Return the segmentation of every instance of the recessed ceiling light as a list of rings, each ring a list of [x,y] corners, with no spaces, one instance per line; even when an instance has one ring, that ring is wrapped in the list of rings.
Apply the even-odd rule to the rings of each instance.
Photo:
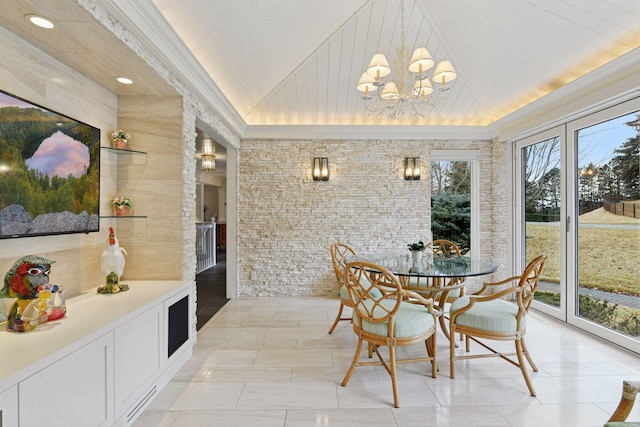
[[[129,85],[133,83],[134,82],[130,79],[125,77],[117,77],[116,80],[120,83]]]
[[[33,24],[39,27],[47,29],[51,29],[55,26],[53,21],[44,17],[33,14],[27,14],[29,15],[25,15],[25,20],[26,19]]]

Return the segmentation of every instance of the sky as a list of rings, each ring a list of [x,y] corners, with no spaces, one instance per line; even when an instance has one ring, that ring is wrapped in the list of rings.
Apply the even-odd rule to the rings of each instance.
[[[614,157],[614,149],[618,148],[630,138],[637,134],[636,129],[623,123],[634,120],[637,116],[637,113],[632,113],[603,123],[585,128],[579,131],[578,149],[578,163],[580,167],[585,166],[592,162],[597,168],[606,164]]]
[[[9,106],[13,106],[23,108],[36,108],[43,109],[40,107],[13,97],[0,91],[0,108]]]
[[[65,179],[70,174],[76,177],[82,176],[88,167],[90,159],[88,147],[80,142],[75,140],[59,131],[57,131],[49,137],[43,140],[39,147],[32,157],[25,161],[28,168],[37,170],[51,178],[55,175]],[[47,110],[7,94],[0,91],[0,108],[10,106],[22,108],[37,108],[47,112]]]
[[[44,140],[32,157],[24,161],[29,169],[35,169],[47,175],[51,178],[56,175],[64,179],[70,174],[76,177],[82,176],[85,172],[89,165],[90,159],[88,147],[80,142],[75,140],[59,131]]]

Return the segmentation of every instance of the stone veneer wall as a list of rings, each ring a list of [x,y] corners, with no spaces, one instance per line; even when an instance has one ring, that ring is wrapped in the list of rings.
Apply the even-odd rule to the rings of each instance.
[[[430,196],[429,161],[431,149],[480,149],[480,238],[481,256],[489,259],[504,258],[505,248],[495,242],[494,194],[505,195],[506,180],[495,178],[494,167],[496,159],[502,161],[501,146],[490,141],[406,140],[241,140],[239,166],[239,227],[238,292],[240,296],[299,295],[338,295],[329,253],[331,242],[338,241],[348,243],[358,251],[395,248],[404,249],[407,243],[426,239],[430,226]],[[326,182],[313,182],[311,176],[312,157],[328,157],[330,166],[330,180]],[[423,179],[419,181],[405,181],[403,175],[404,157],[421,157]]]
[[[509,200],[508,187],[510,181],[508,177],[511,176],[505,143],[496,140],[491,143],[492,161],[493,166],[490,177],[491,193],[491,198],[486,199],[481,198],[482,202],[488,205],[488,209],[487,214],[491,216],[492,220],[490,227],[492,233],[487,236],[490,240],[492,250],[490,259],[499,266],[499,268],[496,279],[503,279],[516,273],[511,270],[512,266],[509,257],[508,224],[512,217],[513,202]]]

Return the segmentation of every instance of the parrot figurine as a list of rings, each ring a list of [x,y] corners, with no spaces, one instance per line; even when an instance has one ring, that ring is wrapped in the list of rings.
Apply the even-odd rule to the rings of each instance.
[[[102,272],[105,277],[105,285],[98,288],[97,292],[102,294],[113,293],[118,293],[129,289],[128,285],[120,283],[120,278],[124,270],[126,250],[120,246],[115,234],[113,227],[109,227],[109,235],[101,256],[101,266]]]
[[[49,283],[49,276],[51,264],[55,263],[55,261],[32,255],[27,255],[17,260],[11,268],[6,274],[4,280],[4,286],[0,291],[0,298],[5,298],[9,297],[23,299],[32,299],[37,297],[38,291],[38,287]]]
[[[27,332],[33,330],[40,324],[48,321],[48,317],[52,310],[52,304],[50,300],[54,286],[49,285],[50,266],[55,262],[39,256],[27,255],[17,260],[9,271],[5,275],[3,287],[0,291],[0,298],[16,298],[7,317],[7,330],[17,332]],[[46,292],[40,292],[45,288],[50,290]]]

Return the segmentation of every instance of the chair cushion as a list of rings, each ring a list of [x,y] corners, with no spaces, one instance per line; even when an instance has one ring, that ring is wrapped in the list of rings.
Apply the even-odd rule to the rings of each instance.
[[[515,332],[517,324],[516,319],[518,308],[516,304],[500,299],[483,302],[477,302],[470,310],[457,316],[455,320],[455,324],[482,330],[503,333]],[[463,296],[452,302],[449,312],[450,316],[459,309],[468,305],[469,301],[469,296]],[[525,328],[525,321],[526,317],[523,317],[521,328]]]
[[[347,302],[350,303],[351,301],[347,286],[346,285],[342,285],[340,288],[340,297],[342,300]]]
[[[400,307],[394,316],[394,338],[409,337],[421,335],[425,333],[434,326],[434,318],[424,306],[407,302],[401,302]],[[363,319],[362,329],[367,332],[376,335],[385,337],[388,336],[388,322],[373,323]],[[395,306],[396,300],[385,300],[380,303],[390,310]],[[353,312],[353,321],[356,326],[360,327],[358,314],[355,309]],[[360,302],[368,307],[372,307],[373,301],[369,299]],[[384,310],[380,308],[376,308],[375,315],[378,310],[381,318],[385,315]]]
[[[351,301],[347,286],[343,284],[340,288],[340,298],[344,301],[350,305]],[[380,298],[382,295],[380,291],[375,288],[370,291],[373,298]],[[362,277],[361,279],[363,283],[367,283],[368,284],[367,288],[370,288],[370,284],[367,280],[366,278]]]
[[[640,422],[609,422],[605,424],[604,423],[604,427],[640,427]]]
[[[447,296],[449,298],[458,298],[460,297],[461,289],[459,288],[457,289],[455,289],[449,292]]]

